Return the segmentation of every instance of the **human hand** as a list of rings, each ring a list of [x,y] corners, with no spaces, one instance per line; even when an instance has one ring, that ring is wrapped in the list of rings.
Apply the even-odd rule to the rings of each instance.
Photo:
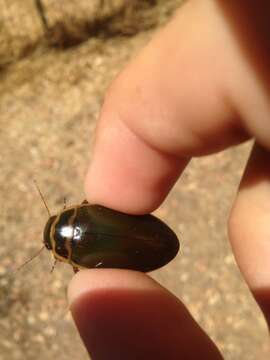
[[[121,73],[108,91],[99,122],[93,160],[87,175],[86,188],[88,200],[128,213],[139,214],[153,211],[160,205],[178,178],[191,157],[214,153],[253,137],[256,142],[242,180],[230,218],[229,229],[232,246],[237,262],[250,289],[265,315],[266,321],[270,324],[270,201],[270,129],[269,66],[270,6],[268,2],[205,0],[191,0],[182,7],[177,15]],[[210,339],[196,323],[180,301],[145,274],[124,270],[99,269],[79,272],[72,281],[69,292],[72,313],[83,340],[93,359],[129,359],[222,359],[221,355]]]

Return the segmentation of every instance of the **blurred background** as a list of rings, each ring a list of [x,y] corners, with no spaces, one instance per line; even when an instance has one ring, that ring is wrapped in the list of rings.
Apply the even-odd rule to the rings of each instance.
[[[67,360],[88,358],[73,324],[68,309],[66,298],[67,285],[73,274],[68,265],[59,263],[53,273],[49,273],[53,262],[50,252],[44,251],[41,255],[19,271],[13,271],[41,247],[44,225],[48,216],[32,180],[37,181],[52,212],[59,212],[63,207],[65,197],[68,204],[76,204],[84,200],[83,183],[88,163],[91,159],[91,146],[96,122],[106,87],[124,65],[152,36],[154,31],[165,24],[182,4],[182,0],[23,0],[0,0],[0,214],[1,245],[0,250],[0,359],[18,360],[47,359]],[[236,265],[228,242],[226,226],[228,216],[251,145],[247,143],[214,156],[195,159],[187,169],[164,204],[156,213],[176,231],[181,240],[181,252],[172,263],[150,274],[181,299],[188,307],[195,318],[217,343],[226,359],[267,360],[267,330],[260,312],[242,279]]]

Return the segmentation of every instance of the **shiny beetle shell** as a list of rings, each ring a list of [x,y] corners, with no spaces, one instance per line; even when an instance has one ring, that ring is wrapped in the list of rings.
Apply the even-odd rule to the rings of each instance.
[[[91,205],[87,203],[67,208],[56,216],[51,216],[46,225],[44,231],[44,243],[48,250],[52,250],[54,256],[56,260],[67,262],[76,269],[91,268],[120,268],[136,270],[146,272],[157,269],[165,265],[175,257],[179,249],[179,242],[176,235],[167,225],[157,218],[152,215],[145,215],[135,216],[126,214],[98,205]]]

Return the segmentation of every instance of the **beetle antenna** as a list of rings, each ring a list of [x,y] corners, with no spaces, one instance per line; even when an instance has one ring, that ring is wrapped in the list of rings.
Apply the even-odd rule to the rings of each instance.
[[[63,201],[64,203],[63,210],[65,210],[67,206],[67,204],[66,197],[64,197]]]
[[[43,195],[38,185],[36,180],[35,179],[33,180],[39,194],[41,198],[44,205],[45,206],[48,213],[49,217],[51,217],[51,214],[47,204]]]
[[[15,271],[18,271],[22,269],[20,268],[22,268],[29,263],[35,258],[40,255],[41,251],[42,252],[45,247],[45,245],[44,245],[34,254],[26,261],[18,267]]]

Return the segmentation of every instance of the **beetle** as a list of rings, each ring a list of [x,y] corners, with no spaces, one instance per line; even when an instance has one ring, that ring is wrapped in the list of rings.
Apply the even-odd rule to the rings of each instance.
[[[90,268],[120,268],[136,270],[146,272],[160,268],[166,264],[175,257],[179,249],[179,242],[175,233],[163,222],[154,216],[149,214],[145,215],[130,215],[113,210],[100,205],[92,205],[85,201],[81,205],[73,206],[66,208],[57,215],[51,216],[48,220],[44,230],[44,243],[46,248],[52,252],[56,260],[69,263],[73,268],[76,273],[79,269]]]
[[[64,206],[64,209],[56,215],[52,216],[44,198],[36,182],[35,183],[38,191],[49,215],[43,234],[43,247],[38,253],[44,248],[51,250],[56,261],[66,262],[71,265],[76,273],[79,269],[92,268],[118,268],[135,270],[146,272],[157,269],[165,265],[175,257],[179,249],[179,242],[175,233],[166,224],[156,217],[150,214],[142,215],[130,215],[99,205],[90,204],[85,200],[82,204],[68,207]],[[31,258],[27,263],[33,259]]]

